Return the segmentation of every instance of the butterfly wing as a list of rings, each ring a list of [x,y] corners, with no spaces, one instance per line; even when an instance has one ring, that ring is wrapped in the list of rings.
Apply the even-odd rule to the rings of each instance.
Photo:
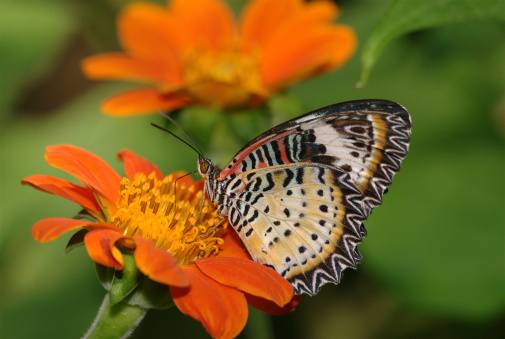
[[[411,125],[409,114],[403,107],[393,102],[381,100],[365,100],[348,102],[325,107],[279,125],[257,137],[241,150],[221,173],[219,178],[221,201],[220,210],[227,215],[254,259],[276,270],[293,284],[297,293],[315,294],[322,285],[328,282],[338,282],[343,269],[349,266],[353,267],[362,260],[356,247],[367,233],[362,225],[372,208],[381,203],[383,194],[391,182],[408,150]]]

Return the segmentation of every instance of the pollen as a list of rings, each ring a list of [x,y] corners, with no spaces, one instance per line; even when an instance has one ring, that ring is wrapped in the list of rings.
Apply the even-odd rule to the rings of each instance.
[[[143,173],[137,173],[131,182],[127,177],[122,179],[120,187],[120,195],[116,212],[108,220],[122,229],[124,235],[131,237],[137,235],[154,242],[157,247],[164,249],[174,256],[179,265],[187,264],[196,259],[209,256],[218,252],[218,245],[224,243],[220,236],[227,224],[217,215],[217,211],[208,198],[202,203],[203,191],[195,193],[194,185],[187,186],[183,183],[175,184],[177,178],[172,175],[167,176],[162,180],[157,179],[154,172],[147,176]]]

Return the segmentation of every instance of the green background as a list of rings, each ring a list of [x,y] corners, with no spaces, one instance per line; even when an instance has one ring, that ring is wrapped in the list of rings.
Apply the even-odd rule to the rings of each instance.
[[[338,1],[342,11],[340,22],[350,25],[357,33],[359,45],[356,55],[339,70],[292,87],[269,103],[276,115],[264,115],[261,110],[223,114],[212,110],[192,109],[180,113],[177,118],[221,166],[250,138],[279,122],[300,113],[338,102],[356,99],[377,98],[398,101],[412,114],[413,128],[410,152],[384,201],[366,223],[368,236],[359,248],[365,259],[357,271],[347,270],[339,286],[326,285],[316,297],[304,296],[296,311],[288,315],[268,319],[274,337],[309,338],[484,338],[501,337],[505,331],[503,320],[505,308],[504,240],[505,164],[504,151],[505,123],[504,69],[505,53],[503,21],[484,17],[456,21],[404,35],[387,45],[364,86],[356,88],[361,76],[360,57],[368,37],[388,11],[390,1]],[[69,179],[68,175],[47,165],[43,157],[45,145],[67,143],[86,148],[105,159],[121,174],[122,169],[115,156],[117,151],[128,148],[156,163],[166,174],[176,170],[194,171],[196,156],[174,139],[150,126],[150,122],[165,124],[160,116],[113,118],[100,114],[98,107],[101,100],[131,85],[111,82],[98,83],[85,80],[79,69],[79,60],[94,53],[117,50],[114,18],[123,1],[50,1],[6,0],[0,4],[0,328],[0,338],[74,338],[82,336],[93,319],[105,294],[94,273],[94,265],[82,247],[63,257],[68,235],[48,244],[38,244],[30,236],[31,224],[45,217],[72,217],[79,209],[73,203],[20,185],[21,179],[32,174],[47,174]],[[202,325],[174,309],[150,312],[134,334],[134,338],[165,338],[208,337]],[[258,314],[252,309],[249,323],[240,338],[259,338]],[[237,11],[243,1],[231,1]]]

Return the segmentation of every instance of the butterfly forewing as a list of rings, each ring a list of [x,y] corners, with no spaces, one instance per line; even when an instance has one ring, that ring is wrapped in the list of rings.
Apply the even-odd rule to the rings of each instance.
[[[362,259],[356,247],[366,233],[363,223],[373,207],[381,204],[382,196],[392,180],[408,150],[411,124],[409,115],[403,107],[393,102],[381,100],[365,100],[337,104],[314,111],[275,127],[254,139],[241,150],[215,180],[206,187],[211,190],[221,213],[228,216],[231,224],[237,231],[253,259],[274,269],[292,283],[296,293],[315,294],[324,283],[331,282],[338,283],[342,270],[349,266],[354,268]]]

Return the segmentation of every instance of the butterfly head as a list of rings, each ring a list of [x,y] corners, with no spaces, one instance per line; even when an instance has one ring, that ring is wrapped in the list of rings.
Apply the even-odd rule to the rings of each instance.
[[[213,167],[212,163],[210,159],[199,156],[198,160],[197,161],[197,169],[200,175],[204,178],[208,177],[209,174],[213,172]]]

